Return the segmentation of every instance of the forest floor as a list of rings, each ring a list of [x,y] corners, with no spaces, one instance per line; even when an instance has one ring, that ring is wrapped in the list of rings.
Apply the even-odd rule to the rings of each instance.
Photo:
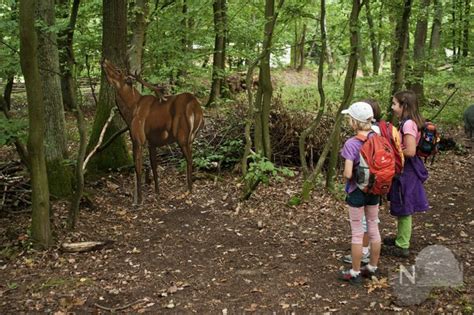
[[[287,206],[288,199],[301,190],[301,174],[281,182],[274,181],[268,186],[260,186],[250,200],[240,203],[239,177],[233,173],[211,174],[196,174],[193,193],[189,196],[185,190],[185,175],[171,167],[159,170],[161,194],[157,202],[150,186],[145,186],[146,198],[142,207],[132,208],[133,173],[129,172],[115,172],[86,185],[91,203],[83,204],[76,232],[67,232],[64,225],[69,203],[58,201],[53,202],[56,242],[111,240],[112,244],[104,249],[82,253],[67,253],[60,250],[59,245],[46,251],[37,251],[28,246],[28,230],[30,214],[22,212],[0,212],[0,313],[39,312],[62,314],[69,312],[86,313],[106,313],[110,311],[164,313],[293,313],[297,314],[334,312],[347,313],[372,312],[435,313],[439,312],[472,314],[473,310],[474,278],[474,215],[474,160],[473,143],[459,134],[454,138],[467,149],[462,155],[452,151],[442,152],[430,168],[430,177],[426,184],[431,207],[427,213],[415,215],[411,255],[407,260],[383,255],[379,263],[383,274],[378,279],[366,280],[362,286],[352,286],[337,280],[338,271],[347,265],[341,262],[342,256],[350,252],[350,230],[347,212],[344,203],[322,189],[315,191],[310,201],[298,206]],[[419,252],[431,245],[441,245],[452,251],[456,260],[463,266],[463,285],[432,288],[420,305],[403,305],[393,281],[402,265],[410,270]],[[384,206],[380,211],[382,237],[395,233],[396,222]],[[457,266],[442,264],[442,268],[453,268]]]

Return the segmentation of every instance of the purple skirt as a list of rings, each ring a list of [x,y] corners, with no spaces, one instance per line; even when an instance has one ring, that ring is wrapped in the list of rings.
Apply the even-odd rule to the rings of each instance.
[[[423,184],[429,176],[422,160],[417,156],[410,158],[406,159],[402,174],[397,178],[393,180],[391,189],[388,195],[388,200],[390,200],[390,213],[394,216],[404,216],[411,215],[417,212],[423,212],[428,210],[429,206],[425,190]]]

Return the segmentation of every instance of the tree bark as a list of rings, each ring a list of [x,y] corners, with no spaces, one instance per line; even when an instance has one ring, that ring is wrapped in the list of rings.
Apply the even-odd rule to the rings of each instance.
[[[375,31],[373,19],[371,11],[370,3],[371,1],[369,0],[365,2],[366,12],[367,21],[369,30],[369,36],[371,48],[372,58],[373,73],[374,75],[378,75],[379,74],[380,64],[380,58],[379,45],[378,47]]]
[[[306,31],[306,24],[303,24],[302,34],[301,35],[298,47],[298,52],[297,52],[299,56],[298,59],[298,65],[296,70],[299,72],[303,70],[305,63],[305,51]]]
[[[213,5],[214,19],[215,41],[213,59],[212,81],[209,99],[206,106],[215,106],[216,99],[220,98],[224,81],[225,64],[226,36],[227,29],[226,20],[226,0],[214,0]]]
[[[103,57],[109,59],[118,67],[124,69],[126,68],[126,45],[127,27],[126,0],[103,0],[103,26],[102,49]],[[103,171],[120,167],[131,164],[129,153],[123,136],[120,136],[107,148],[94,156],[88,166],[88,171]],[[99,138],[101,130],[109,116],[110,110],[115,104],[115,91],[107,82],[104,72],[102,70],[99,98],[97,109],[88,146],[88,152],[95,146]],[[123,119],[117,116],[109,126],[105,135],[106,139],[114,134],[124,126]]]
[[[58,43],[59,49],[60,68],[61,76],[61,86],[62,98],[65,110],[69,111],[73,110],[76,106],[77,99],[76,98],[77,89],[74,75],[75,69],[75,60],[73,46],[73,39],[80,1],[81,0],[74,0],[69,17],[69,22],[66,28],[59,33]],[[62,0],[61,4],[68,7],[69,5],[69,0]]]
[[[350,46],[351,50],[344,84],[344,95],[341,104],[341,108],[338,112],[337,116],[341,116],[341,110],[347,108],[353,96],[358,66],[359,38],[359,30],[358,19],[361,7],[361,3],[360,0],[353,0],[353,3],[350,18]],[[326,179],[326,186],[330,191],[334,191],[334,182],[336,174],[340,147],[339,145],[340,139],[341,119],[336,119],[336,121],[333,132],[330,139],[331,145],[331,154],[329,159],[328,168]]]
[[[146,20],[147,18],[149,9],[148,4],[148,0],[135,0],[134,7],[132,11],[134,15],[132,21],[132,35],[130,44],[130,48],[128,52],[129,60],[129,71],[133,74],[141,74],[142,68],[144,45],[146,36],[147,24]]]
[[[55,13],[54,0],[37,1],[36,14],[37,19],[43,27],[38,30],[38,59],[43,95],[43,100],[45,111],[45,125],[44,146],[48,177],[49,189],[50,194],[59,197],[65,197],[70,195],[72,191],[72,174],[66,165],[65,160],[67,157],[67,141],[65,131],[65,120],[59,72],[59,57],[56,33],[52,30],[55,25]]]
[[[425,56],[425,47],[427,34],[428,24],[428,20],[430,5],[430,0],[423,0],[421,4],[419,15],[417,21],[415,33],[414,37],[413,60],[413,64],[411,76],[407,83],[407,87],[415,92],[418,98],[419,105],[422,105],[426,103],[424,92],[424,88],[423,84],[426,61]]]
[[[263,58],[260,60],[259,69],[259,86],[257,92],[255,103],[255,128],[254,141],[256,152],[271,160],[271,145],[269,127],[269,119],[272,95],[273,89],[271,81],[270,62],[272,39],[275,24],[277,15],[275,13],[275,5],[274,0],[266,0],[265,5],[265,15],[266,21],[264,29],[264,39],[262,49]],[[280,0],[279,9],[283,3],[283,0]]]
[[[4,90],[3,97],[5,104],[6,110],[9,111],[11,110],[11,96],[13,88],[14,80],[14,76],[8,76],[6,85],[5,86]]]
[[[469,40],[470,20],[470,12],[471,0],[465,0],[464,5],[464,11],[463,30],[462,51],[462,55],[463,57],[467,57],[469,53]]]
[[[31,171],[30,169],[32,192],[32,212],[31,235],[34,242],[38,245],[45,248],[53,244],[51,229],[49,209],[49,193],[44,150],[44,110],[43,95],[38,65],[37,54],[38,41],[35,29],[35,7],[36,1],[30,0],[21,0],[20,5],[20,58],[21,68],[25,79],[28,108],[29,123],[28,144],[27,142]]]
[[[316,117],[307,129],[302,132],[299,139],[299,149],[300,161],[303,172],[305,178],[307,178],[309,174],[309,171],[306,160],[306,150],[305,143],[306,139],[311,132],[318,126],[323,115],[325,110],[325,95],[323,87],[324,69],[324,65],[326,58],[326,50],[327,40],[325,24],[326,8],[325,4],[325,0],[321,0],[320,5],[320,18],[321,40],[321,51],[319,61],[317,86],[320,97],[320,101],[318,113]]]
[[[441,34],[442,16],[442,1],[440,0],[434,0],[433,5],[434,3],[434,14],[432,26],[430,39],[430,43],[429,47],[431,56],[437,56],[440,45]]]
[[[391,103],[392,97],[397,91],[401,90],[404,82],[404,73],[406,65],[406,54],[408,38],[409,28],[409,21],[411,13],[412,4],[412,0],[404,0],[403,12],[401,17],[397,21],[395,32],[395,48],[393,52],[392,61],[392,73],[391,92],[387,108],[387,112],[391,113]],[[391,118],[390,113],[389,116]]]

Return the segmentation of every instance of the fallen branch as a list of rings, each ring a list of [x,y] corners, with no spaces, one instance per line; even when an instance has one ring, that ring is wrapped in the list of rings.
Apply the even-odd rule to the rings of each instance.
[[[430,120],[431,121],[433,121],[441,112],[448,103],[450,100],[459,89],[460,88],[456,88],[452,93],[447,99],[440,109],[438,111]]]
[[[105,241],[87,241],[83,242],[67,243],[62,243],[61,246],[61,250],[65,252],[84,252],[101,249],[113,243],[113,241],[109,240]]]
[[[87,164],[92,156],[94,155],[102,143],[103,141],[104,136],[108,126],[112,120],[114,116],[116,111],[116,107],[112,107],[109,117],[102,129],[100,134],[99,139],[95,147],[90,152],[84,161],[82,168],[84,172],[85,172]]]
[[[124,306],[114,307],[106,307],[96,303],[93,305],[99,308],[104,310],[109,311],[112,313],[114,313],[117,311],[126,309],[137,304],[142,303],[147,301],[147,299],[140,299],[136,301],[125,305]]]

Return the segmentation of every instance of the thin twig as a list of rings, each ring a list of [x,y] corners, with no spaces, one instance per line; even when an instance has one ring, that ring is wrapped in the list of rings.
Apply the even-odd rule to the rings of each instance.
[[[117,311],[126,309],[132,306],[147,301],[144,299],[140,299],[136,301],[122,306],[116,307],[106,307],[96,303],[93,305],[101,309],[109,311],[112,313],[116,312]]]
[[[442,106],[438,111],[430,120],[431,121],[433,121],[441,112],[448,103],[450,100],[459,89],[460,88],[456,88],[453,92],[448,98]]]
[[[84,161],[83,167],[83,171],[85,171],[87,164],[89,160],[95,153],[100,146],[102,142],[106,131],[108,126],[112,120],[115,114],[116,110],[116,109],[114,106],[111,110],[109,117],[104,126],[99,137],[99,139],[95,147],[94,148],[88,155]]]
[[[86,54],[85,59],[86,67],[87,71],[87,75],[88,79],[92,94],[92,96],[94,100],[95,105],[97,108],[98,102],[97,97],[96,97],[94,85],[93,85],[91,76],[90,75],[90,65],[88,59],[88,54]]]

